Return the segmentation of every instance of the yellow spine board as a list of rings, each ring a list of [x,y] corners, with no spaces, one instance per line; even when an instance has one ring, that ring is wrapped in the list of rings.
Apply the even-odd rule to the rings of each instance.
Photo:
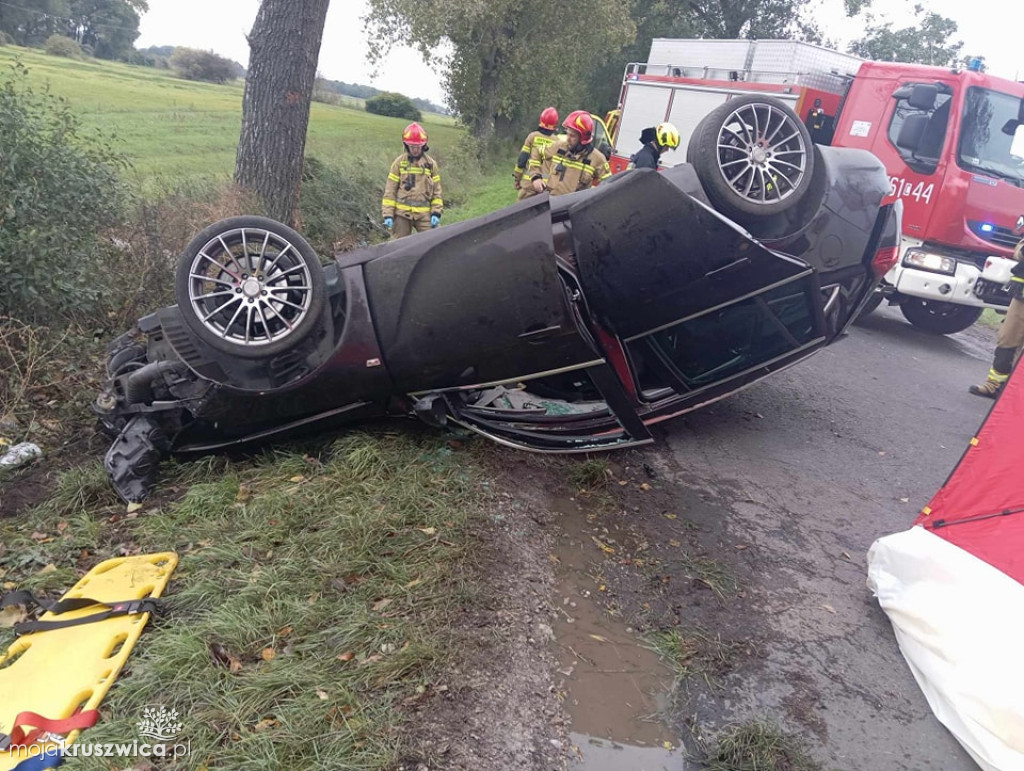
[[[37,632],[20,636],[0,658],[0,732],[11,733],[16,715],[27,710],[51,719],[68,718],[78,710],[96,709],[118,675],[149,618],[150,613],[140,613],[59,629]],[[107,559],[89,571],[62,599],[86,597],[104,602],[112,602],[161,596],[178,561],[175,552]],[[0,771],[12,769],[27,758],[24,748],[20,753],[0,750]],[[47,611],[40,620],[68,620],[101,612],[103,608],[95,606],[54,616]],[[66,738],[66,744],[72,744],[80,731],[73,731]],[[128,742],[136,737],[124,737]]]

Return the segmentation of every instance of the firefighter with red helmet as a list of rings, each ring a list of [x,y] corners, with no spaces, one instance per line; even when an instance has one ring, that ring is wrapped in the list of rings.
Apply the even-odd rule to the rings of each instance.
[[[437,162],[427,154],[427,134],[419,123],[413,122],[406,127],[402,135],[405,151],[392,163],[388,176],[382,201],[382,217],[385,228],[392,233],[392,238],[398,238],[439,226],[443,205],[440,175]]]
[[[536,193],[547,191],[552,195],[560,195],[586,189],[611,176],[609,164],[604,155],[593,147],[594,123],[592,116],[586,111],[577,110],[571,113],[562,124],[566,129],[566,137],[558,140],[543,149],[534,148],[528,166],[532,185]]]
[[[538,128],[528,135],[519,154],[513,174],[515,187],[518,192],[517,199],[520,200],[536,194],[528,176],[525,185],[522,180],[535,146],[541,150],[556,141],[555,132],[558,125],[559,115],[555,107],[548,107],[541,113],[538,124]]]

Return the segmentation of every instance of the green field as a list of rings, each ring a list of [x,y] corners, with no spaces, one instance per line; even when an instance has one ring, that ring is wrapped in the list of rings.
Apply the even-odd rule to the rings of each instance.
[[[240,130],[243,83],[216,85],[179,79],[168,71],[99,60],[78,61],[50,56],[36,49],[0,46],[0,72],[6,72],[17,58],[29,69],[30,80],[37,85],[48,83],[53,93],[67,98],[74,112],[80,115],[85,126],[100,129],[131,162],[135,173],[141,180],[164,179],[229,178],[232,173]],[[306,152],[330,164],[353,158],[388,161],[401,151],[400,134],[407,120],[372,115],[355,108],[313,103]],[[463,132],[446,116],[427,114],[423,121],[431,138],[431,152],[443,164],[452,155]]]

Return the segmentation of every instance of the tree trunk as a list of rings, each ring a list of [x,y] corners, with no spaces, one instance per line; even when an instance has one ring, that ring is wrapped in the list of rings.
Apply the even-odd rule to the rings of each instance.
[[[267,216],[289,224],[295,223],[311,99],[317,68],[318,58],[329,0],[263,0],[249,37],[250,57],[244,92],[241,134],[236,157],[235,182],[256,194],[264,204]]]

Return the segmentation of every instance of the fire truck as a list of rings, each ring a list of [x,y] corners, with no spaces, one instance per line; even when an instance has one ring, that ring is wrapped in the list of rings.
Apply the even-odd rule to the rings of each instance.
[[[1016,221],[1024,211],[1024,84],[988,75],[975,62],[962,69],[870,61],[806,43],[784,40],[654,39],[648,62],[626,66],[617,112],[611,113],[612,171],[622,171],[639,148],[642,129],[670,120],[681,132],[680,150],[661,155],[662,166],[702,161],[694,145],[719,148],[718,153],[703,151],[703,162],[716,167],[720,185],[747,201],[750,209],[784,208],[784,199],[811,170],[815,144],[867,149],[883,162],[890,179],[890,201],[899,198],[904,203],[903,230],[899,259],[886,275],[866,312],[888,299],[914,326],[943,335],[969,328],[987,307],[1006,312]],[[802,125],[787,128],[772,115],[771,104],[785,103]],[[708,124],[721,135],[706,138]]]

